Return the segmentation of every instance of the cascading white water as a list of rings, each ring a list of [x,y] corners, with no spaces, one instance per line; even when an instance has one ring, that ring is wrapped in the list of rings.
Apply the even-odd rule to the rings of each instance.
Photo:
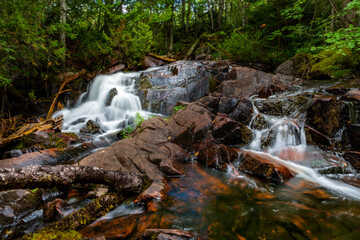
[[[76,103],[74,108],[68,109],[64,109],[55,113],[53,117],[63,116],[64,120],[63,127],[63,132],[73,132],[78,133],[86,124],[90,119],[100,125],[104,132],[103,135],[110,134],[124,128],[128,125],[133,124],[136,113],[138,113],[145,118],[149,113],[142,111],[140,100],[136,94],[135,84],[135,80],[140,76],[141,72],[127,73],[120,72],[110,75],[101,75],[96,77],[90,87],[88,92],[82,94]]]
[[[296,121],[287,117],[279,118],[279,117],[263,115],[269,127],[265,129],[259,130],[252,129],[253,133],[253,140],[248,146],[246,151],[256,153],[254,154],[262,155],[267,159],[271,159],[271,161],[275,161],[286,167],[298,177],[302,178],[308,181],[319,185],[327,189],[331,192],[354,199],[360,200],[360,189],[342,182],[332,179],[320,174],[312,168],[306,165],[306,162],[312,161],[315,159],[307,159],[308,155],[314,155],[319,158],[322,154],[314,153],[316,149],[307,147],[304,125],[303,121]],[[255,118],[259,113],[255,106],[254,108],[254,116],[249,125],[250,129],[253,124]],[[266,138],[270,138],[269,145],[264,146],[261,142]],[[320,161],[317,158],[316,161]],[[348,166],[346,163],[344,166]]]

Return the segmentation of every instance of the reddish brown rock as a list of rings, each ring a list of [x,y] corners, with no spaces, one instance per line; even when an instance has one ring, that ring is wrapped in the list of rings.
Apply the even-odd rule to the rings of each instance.
[[[253,110],[253,105],[251,101],[249,99],[245,98],[241,98],[239,102],[234,110],[230,115],[230,117],[236,121],[238,121],[243,124],[247,126],[250,122],[252,118]]]
[[[218,111],[220,113],[231,114],[229,113],[233,112],[239,101],[240,100],[232,98],[226,97],[221,97],[219,102]]]
[[[161,66],[165,64],[163,61],[157,59],[150,56],[145,56],[141,64],[144,69],[155,67]]]
[[[239,168],[242,171],[248,172],[254,175],[261,177],[278,182],[284,182],[293,177],[293,173],[287,168],[276,160],[272,159],[269,155],[253,153],[254,152],[245,152],[245,156],[240,165]]]
[[[212,123],[212,117],[210,112],[206,108],[195,103],[191,104],[185,109],[171,118],[169,121],[169,125],[171,129],[172,141],[173,142],[187,150],[191,151],[192,147],[196,141],[201,140],[210,132],[210,128]]]
[[[198,102],[204,105],[212,114],[216,115],[218,113],[219,105],[220,98],[219,97],[211,96],[206,96],[202,98],[198,101]]]
[[[124,64],[119,64],[114,66],[113,66],[109,68],[104,71],[105,74],[110,74],[115,73],[119,71],[124,70],[125,66]]]
[[[198,239],[198,235],[196,234],[185,231],[174,229],[148,229],[142,234],[141,239],[146,240],[194,240]]]
[[[278,74],[273,74],[267,73],[253,69],[244,67],[234,67],[228,74],[225,81],[219,85],[217,91],[225,96],[233,98],[249,97],[254,94],[258,93],[261,88],[268,85],[273,84],[279,84],[290,85],[295,82],[299,80],[294,77]]]
[[[349,100],[353,100],[360,101],[360,90],[356,89],[352,89],[352,90],[347,91],[345,95],[344,96],[345,99]]]
[[[213,136],[220,142],[224,144],[231,145],[242,145],[242,146],[250,142],[251,140],[252,134],[251,130],[242,124],[235,121],[228,117],[224,115],[218,115],[214,120],[214,122],[212,128]]]
[[[195,156],[197,157],[197,161],[203,165],[215,168],[224,171],[227,169],[227,163],[236,161],[239,157],[239,150],[236,148],[231,148],[223,144],[219,144],[210,134],[208,137],[199,143],[194,146],[194,149],[196,149]]]
[[[288,88],[287,86],[281,83],[277,84],[271,84],[267,86],[265,86],[260,89],[258,97],[259,96],[261,98],[267,98],[276,93],[283,92]]]

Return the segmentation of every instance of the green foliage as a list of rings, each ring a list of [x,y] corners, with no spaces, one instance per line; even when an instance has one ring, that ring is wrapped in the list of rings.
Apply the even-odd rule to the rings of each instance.
[[[175,114],[182,110],[186,108],[186,106],[180,105],[176,106],[175,105],[173,112],[173,114]]]
[[[326,41],[329,45],[324,48],[331,50],[336,50],[337,52],[341,54],[346,55],[346,52],[350,51],[353,53],[360,53],[360,27],[355,27],[351,25],[347,28],[342,28],[335,32],[330,32],[325,34]]]
[[[143,119],[145,118],[141,116],[140,113],[137,112],[135,118],[135,123],[138,127],[141,126],[145,119]]]
[[[34,101],[36,100],[35,91],[33,88],[32,90],[30,90],[28,94],[31,100]]]
[[[219,45],[220,51],[225,55],[233,59],[240,61],[259,61],[263,55],[262,48],[263,43],[262,42],[262,37],[260,32],[256,32],[255,34],[251,34],[244,32],[233,32],[230,38],[226,39],[223,43]]]
[[[131,138],[131,134],[134,132],[135,128],[129,125],[130,126],[128,126],[125,128],[121,130],[119,134],[121,139],[124,139]]]

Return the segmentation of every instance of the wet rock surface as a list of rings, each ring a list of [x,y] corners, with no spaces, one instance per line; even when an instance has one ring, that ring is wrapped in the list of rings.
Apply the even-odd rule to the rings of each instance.
[[[196,240],[197,238],[197,234],[195,234],[185,231],[173,229],[148,229],[144,231],[144,232],[141,239],[146,240],[156,240],[154,239],[161,240]]]
[[[80,145],[71,147],[64,149],[57,149],[57,148],[42,150],[42,151],[23,154],[17,157],[10,158],[8,159],[4,159],[0,160],[0,168],[19,168],[32,165],[53,165],[70,163],[78,161],[80,157],[81,158],[87,155],[91,154],[91,150],[95,149],[96,145],[93,143],[85,143]]]
[[[80,133],[91,134],[97,134],[105,132],[102,130],[100,125],[99,124],[99,123],[93,121],[93,120],[89,120],[86,122],[86,126],[84,126],[84,127],[80,129]]]
[[[140,82],[146,79],[149,83],[140,89],[139,95],[142,103],[145,109],[149,109],[153,112],[169,115],[177,102],[181,101],[192,102],[197,100],[204,96],[209,87],[210,79],[219,79],[222,74],[217,68],[218,63],[206,61],[179,61],[159,68],[159,69],[148,72],[144,72],[140,78]]]
[[[11,226],[17,223],[25,216],[38,208],[42,205],[41,194],[36,191],[18,190],[14,190],[4,191],[0,192],[0,225],[2,228]]]
[[[109,91],[105,105],[106,106],[110,106],[113,99],[118,93],[117,89],[115,88],[114,88]]]
[[[242,171],[248,172],[257,176],[265,178],[271,180],[279,182],[284,182],[288,180],[294,176],[289,169],[282,165],[276,161],[271,161],[271,158],[258,154],[246,152],[245,156],[240,165],[239,168]]]
[[[297,113],[302,112],[305,110],[310,99],[304,96],[298,95],[299,96],[287,97],[283,97],[271,99],[258,99],[254,101],[254,104],[261,113],[278,116],[292,116],[296,114]]]

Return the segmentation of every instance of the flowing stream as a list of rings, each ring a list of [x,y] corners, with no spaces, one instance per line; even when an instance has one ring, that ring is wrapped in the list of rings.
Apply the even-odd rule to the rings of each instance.
[[[170,190],[166,200],[151,203],[156,211],[145,211],[142,205],[124,204],[115,210],[83,230],[82,233],[89,238],[103,235],[109,238],[119,238],[131,236],[147,228],[173,228],[193,231],[215,239],[357,239],[360,235],[360,176],[338,154],[321,150],[313,146],[307,146],[304,125],[304,117],[299,109],[286,117],[261,114],[255,106],[253,118],[249,125],[253,133],[253,141],[242,150],[282,165],[289,169],[295,177],[282,184],[276,184],[260,180],[244,173],[228,174],[199,166],[195,163],[187,165],[185,171],[186,177],[170,180]],[[102,136],[113,133],[133,123],[136,112],[146,117],[151,113],[142,111],[139,99],[136,95],[135,80],[141,73],[118,73],[111,75],[97,77],[87,92],[82,95],[73,109],[65,109],[55,114],[64,116],[64,131],[79,133],[89,119],[98,123],[103,130]]]

